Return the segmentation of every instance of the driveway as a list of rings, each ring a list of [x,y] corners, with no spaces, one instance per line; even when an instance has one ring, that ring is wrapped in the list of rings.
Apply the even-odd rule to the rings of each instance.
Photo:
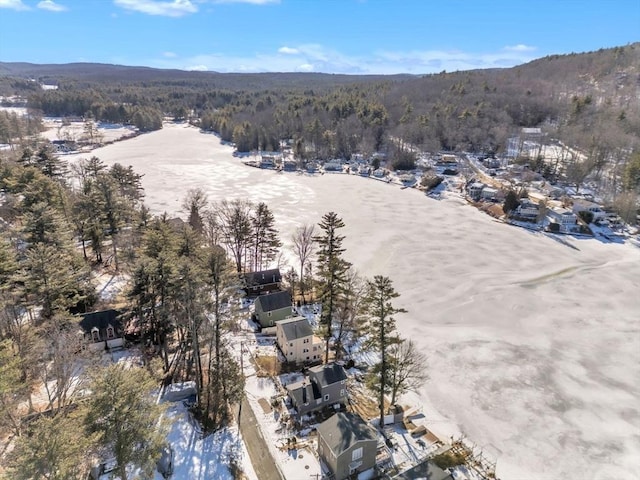
[[[269,447],[264,438],[253,411],[246,397],[242,401],[241,407],[238,411],[240,432],[249,454],[250,459],[257,477],[261,480],[284,480],[270,452]]]

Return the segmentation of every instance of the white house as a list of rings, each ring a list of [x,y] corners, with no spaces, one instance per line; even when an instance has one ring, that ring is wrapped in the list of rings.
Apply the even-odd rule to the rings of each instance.
[[[295,317],[276,322],[276,342],[288,362],[295,363],[305,363],[316,362],[322,359],[323,351],[323,344],[322,340],[314,335],[311,326],[305,317]]]
[[[516,209],[516,216],[535,220],[539,213],[539,205],[527,199],[523,199],[520,204]]]
[[[577,218],[575,214],[571,211],[565,208],[559,207],[554,207],[548,211],[548,216],[551,222],[554,223],[559,224],[560,228],[560,232],[566,233],[572,231],[577,223]]]
[[[587,211],[593,213],[593,222],[607,218],[607,212],[604,211],[601,206],[597,203],[586,200],[580,199],[575,199],[573,202],[573,208],[572,206],[573,213],[577,214],[582,211]]]
[[[491,200],[496,199],[496,198],[498,194],[498,190],[494,188],[490,187],[484,187],[481,192],[480,197],[485,200]]]

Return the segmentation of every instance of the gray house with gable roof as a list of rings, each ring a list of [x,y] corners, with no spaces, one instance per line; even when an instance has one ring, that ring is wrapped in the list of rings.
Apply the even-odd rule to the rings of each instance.
[[[377,434],[374,428],[366,422],[357,414],[348,412],[341,412],[332,416],[317,427],[318,441],[318,453],[320,458],[333,475],[332,479],[337,480],[347,479],[352,475],[367,471],[375,467],[377,450]]]
[[[254,315],[255,319],[260,325],[263,328],[273,327],[277,321],[290,317],[292,314],[292,301],[289,292],[283,291],[259,296],[255,301],[254,306]]]
[[[302,381],[290,384],[286,387],[293,406],[295,407],[299,415],[303,415],[315,411],[337,404],[346,404],[348,399],[346,382],[347,378],[346,372],[342,366],[334,363],[331,363],[308,368],[308,375]]]

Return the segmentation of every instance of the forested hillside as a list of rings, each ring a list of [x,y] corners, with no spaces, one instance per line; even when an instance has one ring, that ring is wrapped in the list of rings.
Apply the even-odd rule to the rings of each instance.
[[[27,96],[29,106],[45,115],[66,116],[91,116],[98,120],[136,124],[142,130],[161,128],[160,118],[165,115],[197,122],[204,129],[218,132],[223,140],[236,142],[239,150],[278,150],[283,140],[292,140],[297,155],[317,158],[348,157],[357,152],[366,154],[385,149],[390,156],[402,157],[410,145],[427,150],[467,150],[499,152],[505,148],[506,140],[522,127],[543,127],[550,137],[586,151],[601,145],[608,151],[618,147],[628,152],[638,147],[640,127],[640,43],[588,53],[550,56],[510,69],[479,70],[418,76],[354,76],[298,73],[230,74],[168,70],[95,64],[41,65],[0,63],[0,94]],[[58,86],[58,90],[40,90],[36,82],[27,79]]]
[[[160,114],[199,119],[203,128],[219,132],[224,140],[237,142],[239,150],[278,150],[281,140],[295,139],[298,153],[312,152],[319,157],[348,157],[356,151],[368,153],[390,145],[389,139],[397,139],[396,148],[406,143],[430,150],[466,149],[496,151],[503,149],[507,138],[521,127],[545,127],[556,139],[587,148],[594,142],[616,142],[632,148],[637,144],[640,127],[640,43],[588,53],[550,56],[511,69],[458,72],[421,76],[355,76],[295,73],[225,74],[91,64],[37,65],[14,63],[0,64],[0,92],[5,95],[18,94],[28,97],[30,106],[46,115],[67,116],[87,116],[107,121],[138,123],[145,129],[160,128],[157,119]],[[40,90],[24,79],[34,79],[41,83],[58,85],[58,90]]]

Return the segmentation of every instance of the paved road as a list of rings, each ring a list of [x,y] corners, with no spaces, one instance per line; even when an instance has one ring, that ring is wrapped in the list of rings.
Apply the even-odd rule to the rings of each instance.
[[[245,396],[242,402],[241,408],[238,413],[240,416],[239,424],[241,433],[249,454],[250,459],[257,477],[259,480],[284,480],[271,454],[267,444],[258,425],[255,415],[248,401]]]

